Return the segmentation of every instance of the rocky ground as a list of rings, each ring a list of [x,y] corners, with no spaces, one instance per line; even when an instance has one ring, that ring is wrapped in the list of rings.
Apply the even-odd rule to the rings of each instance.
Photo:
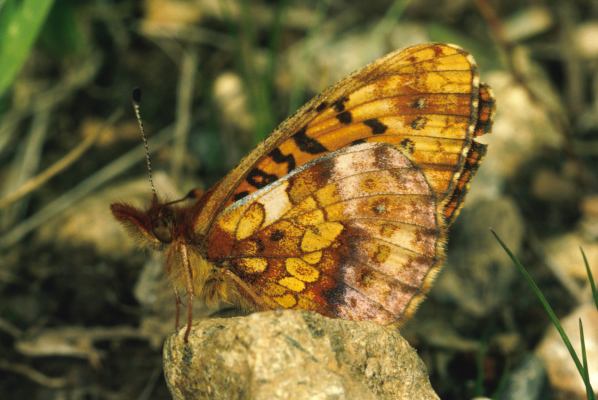
[[[394,398],[394,394],[418,389],[418,398],[467,399],[476,397],[544,399],[583,398],[585,393],[574,366],[529,287],[489,232],[491,226],[523,261],[565,325],[579,350],[578,317],[583,320],[591,379],[598,388],[598,321],[579,247],[583,248],[598,279],[598,6],[589,1],[526,5],[513,1],[399,2],[298,2],[146,0],[142,2],[56,2],[24,67],[0,102],[0,396],[7,399],[160,399],[190,394],[229,390],[232,398],[284,398],[287,393],[322,394],[322,398]],[[218,311],[196,303],[192,356],[186,369],[179,337],[173,336],[174,300],[163,274],[160,256],[143,251],[110,216],[109,203],[120,200],[147,205],[150,193],[136,124],[128,103],[133,86],[144,88],[143,114],[150,137],[157,190],[174,198],[191,188],[211,186],[280,121],[325,86],[391,50],[427,40],[456,43],[474,54],[483,80],[493,87],[498,106],[493,132],[485,138],[489,152],[472,184],[464,210],[451,230],[447,262],[430,294],[411,321],[398,332],[370,325],[323,319],[309,314],[291,313],[199,320]],[[48,171],[74,149],[81,151],[46,183],[35,183],[32,191],[10,198],[25,182]],[[219,379],[211,386],[201,384],[205,370]],[[228,383],[242,376],[238,387]]]

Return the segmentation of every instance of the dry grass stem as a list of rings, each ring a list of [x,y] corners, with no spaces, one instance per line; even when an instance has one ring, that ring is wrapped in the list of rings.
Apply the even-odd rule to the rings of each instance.
[[[36,190],[42,186],[55,176],[64,171],[79,159],[93,146],[100,135],[107,127],[113,125],[122,114],[122,109],[114,112],[104,124],[91,135],[86,138],[68,153],[41,173],[27,180],[18,188],[2,198],[0,198],[0,209],[5,208]]]

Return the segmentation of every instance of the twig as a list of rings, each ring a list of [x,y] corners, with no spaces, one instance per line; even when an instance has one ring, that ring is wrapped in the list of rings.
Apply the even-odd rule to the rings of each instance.
[[[134,165],[145,157],[144,145],[140,145],[117,159],[94,174],[87,178],[71,190],[53,201],[35,214],[15,227],[0,239],[0,248],[6,248],[16,243],[20,240],[27,234],[51,218],[64,211],[96,189]],[[153,149],[159,148],[168,142],[171,138],[172,127],[168,126],[152,138],[149,142]]]
[[[26,139],[23,144],[24,150],[18,151],[14,158],[11,177],[13,179],[8,179],[2,190],[4,193],[8,193],[28,179],[37,171],[40,162],[43,145],[45,141],[51,115],[49,110],[43,110],[35,114],[31,127]],[[21,204],[12,208],[7,212],[3,214],[0,225],[4,227],[10,226],[24,208],[25,204]]]
[[[46,109],[54,108],[57,104],[65,100],[74,92],[80,88],[85,86],[92,80],[102,64],[99,53],[85,57],[86,62],[74,71],[67,74],[64,80],[50,89],[40,94],[35,101],[33,107],[36,112]]]
[[[17,338],[21,336],[23,332],[17,327],[9,321],[3,318],[0,318],[0,331],[4,332],[8,334],[14,338]]]
[[[2,120],[0,122],[0,155],[10,141],[12,137],[11,135],[16,131],[19,124],[26,116],[27,113],[20,109],[10,109],[2,116]]]
[[[63,79],[55,85],[44,92],[32,96],[26,101],[19,104],[14,108],[6,113],[0,121],[0,154],[10,141],[11,137],[17,130],[18,124],[30,114],[50,110],[65,100],[74,92],[85,85],[93,79],[101,64],[98,54],[94,54],[85,58],[85,62],[74,70],[69,71]]]
[[[176,118],[174,135],[173,158],[172,156],[171,171],[175,182],[180,182],[181,173],[186,154],[187,138],[188,138],[191,122],[191,114],[193,99],[195,75],[198,66],[197,53],[192,46],[190,49],[183,52],[180,73],[180,77],[177,92],[177,101]]]
[[[25,364],[10,362],[4,360],[0,360],[0,370],[9,371],[24,376],[34,382],[43,386],[55,389],[62,388],[66,386],[68,382],[66,378],[54,377],[50,377],[40,372]]]
[[[572,115],[580,115],[583,110],[583,104],[584,88],[582,68],[583,63],[580,59],[576,46],[571,43],[575,43],[574,32],[575,26],[572,4],[565,2],[557,2],[557,12],[559,12],[560,29],[559,31],[560,47],[562,54],[562,61],[564,66],[565,78],[565,86],[566,106]]]
[[[232,51],[235,49],[234,40],[228,35],[207,29],[194,26],[186,26],[175,30],[156,26],[142,26],[136,31],[146,36],[154,41],[164,39],[168,39],[176,41],[182,41],[185,43],[209,46],[225,51]]]
[[[21,160],[19,163],[20,167],[19,175],[15,184],[18,185],[25,181],[38,169],[41,158],[42,149],[45,142],[46,136],[51,119],[50,110],[44,110],[35,114],[32,124],[30,133],[28,136],[25,151]]]
[[[55,176],[59,174],[69,167],[75,162],[93,146],[102,132],[109,126],[114,124],[122,115],[122,110],[116,110],[109,118],[106,122],[91,135],[86,138],[78,145],[63,157],[41,173],[25,182],[18,188],[4,197],[0,199],[0,209],[5,208],[42,186]]]

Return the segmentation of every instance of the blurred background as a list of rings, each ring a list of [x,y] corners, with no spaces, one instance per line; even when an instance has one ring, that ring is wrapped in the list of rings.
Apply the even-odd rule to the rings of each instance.
[[[402,332],[427,365],[433,387],[443,399],[466,399],[482,396],[504,399],[584,398],[585,390],[574,366],[535,296],[487,229],[492,226],[529,269],[571,335],[574,348],[579,349],[578,318],[583,319],[591,378],[598,388],[598,320],[579,247],[583,246],[595,276],[598,272],[598,2],[590,0],[555,2],[544,0],[367,1],[151,0],[147,1],[0,0],[0,377],[0,398],[9,399],[169,399],[161,368],[161,343],[173,331],[174,299],[163,275],[160,257],[142,250],[111,217],[108,205],[116,200],[146,205],[150,198],[143,149],[130,103],[130,91],[137,85],[143,89],[142,111],[151,146],[157,191],[173,198],[194,187],[210,187],[279,123],[311,97],[350,72],[395,49],[424,41],[455,42],[476,56],[482,79],[493,87],[498,105],[493,133],[484,138],[489,152],[473,182],[464,210],[451,230],[448,260],[427,300]],[[214,311],[197,304],[196,318]]]

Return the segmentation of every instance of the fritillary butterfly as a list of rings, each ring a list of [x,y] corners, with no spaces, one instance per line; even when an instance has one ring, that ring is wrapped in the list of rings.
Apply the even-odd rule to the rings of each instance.
[[[383,324],[403,321],[411,315],[423,298],[445,258],[445,243],[448,229],[461,208],[469,184],[487,148],[474,138],[490,131],[495,103],[490,88],[480,81],[473,56],[453,44],[422,44],[389,54],[340,81],[306,104],[250,153],[225,178],[204,194],[196,190],[194,203],[184,206],[161,202],[155,194],[147,211],[118,203],[111,206],[114,217],[150,245],[165,247],[167,272],[174,286],[178,306],[180,289],[187,293],[187,340],[192,322],[191,306],[194,295],[205,301],[224,300],[254,309],[309,309],[327,316],[356,320],[370,320]]]

